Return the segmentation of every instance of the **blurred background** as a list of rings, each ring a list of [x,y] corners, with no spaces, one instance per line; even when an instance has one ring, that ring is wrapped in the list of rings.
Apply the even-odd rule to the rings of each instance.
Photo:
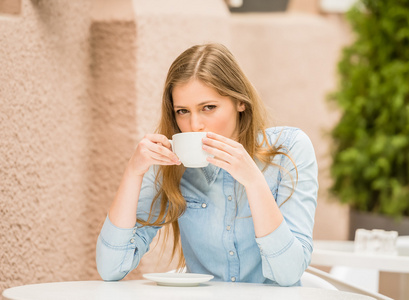
[[[330,194],[331,130],[340,118],[339,109],[325,99],[337,86],[337,66],[343,47],[353,41],[353,34],[343,15],[354,1],[285,0],[273,1],[174,0],[90,0],[74,1],[52,0],[0,0],[0,285],[0,292],[6,288],[24,284],[44,282],[100,279],[95,266],[95,244],[110,203],[114,197],[126,164],[137,143],[145,134],[153,131],[158,123],[162,90],[168,67],[180,52],[193,45],[208,42],[220,42],[229,47],[265,102],[272,116],[271,126],[286,125],[299,127],[309,135],[314,145],[318,162],[320,187],[313,239],[344,240],[349,238],[349,207],[341,204]],[[137,270],[133,271],[126,279],[138,279],[145,272],[159,272],[174,269],[175,263],[167,264],[168,254],[159,262],[160,244],[148,253]],[[381,275],[380,291],[393,297],[397,284],[393,273]]]

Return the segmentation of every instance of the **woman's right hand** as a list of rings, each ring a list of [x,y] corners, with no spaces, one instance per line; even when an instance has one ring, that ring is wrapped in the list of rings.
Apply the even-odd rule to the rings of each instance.
[[[172,152],[171,148],[171,144],[168,139],[164,135],[160,134],[147,134],[139,143],[136,148],[129,162],[128,167],[130,167],[135,175],[139,176],[143,176],[148,170],[152,165],[180,165],[181,163],[176,154]]]

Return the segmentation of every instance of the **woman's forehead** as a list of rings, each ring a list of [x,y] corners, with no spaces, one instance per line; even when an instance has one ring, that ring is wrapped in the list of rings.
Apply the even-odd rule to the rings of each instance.
[[[224,97],[219,94],[217,90],[213,88],[206,85],[198,80],[191,80],[189,82],[177,85],[173,88],[172,93],[172,97],[174,106],[184,106],[193,104],[198,105],[211,101],[221,101]]]

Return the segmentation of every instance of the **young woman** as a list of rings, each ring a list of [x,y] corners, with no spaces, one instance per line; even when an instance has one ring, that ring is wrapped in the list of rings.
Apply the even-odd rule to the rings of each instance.
[[[285,286],[299,285],[301,276],[309,264],[312,250],[312,236],[318,186],[317,179],[317,165],[313,147],[308,137],[299,129],[287,127],[266,128],[265,108],[255,90],[228,49],[221,44],[206,44],[191,47],[181,54],[170,67],[165,84],[162,102],[162,114],[157,133],[147,135],[139,142],[128,164],[116,196],[110,208],[97,242],[97,264],[99,273],[104,280],[120,280],[138,265],[143,255],[148,251],[150,243],[162,226],[171,225],[174,232],[173,256],[181,249],[180,267],[185,265],[188,272],[214,275],[214,280],[263,283]],[[172,150],[169,141],[176,132],[209,132],[203,140],[203,149],[214,156],[208,158],[210,165],[204,168],[184,168]]]

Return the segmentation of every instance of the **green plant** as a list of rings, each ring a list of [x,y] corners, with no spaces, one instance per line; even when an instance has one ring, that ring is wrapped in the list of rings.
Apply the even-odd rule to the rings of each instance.
[[[348,203],[357,210],[375,212],[396,217],[409,216],[409,0],[363,0],[346,14],[355,36],[354,43],[345,48],[338,66],[339,84],[337,90],[328,97],[336,102],[341,110],[341,119],[331,133],[334,143],[333,163],[331,173],[334,180],[332,190],[341,202]]]

